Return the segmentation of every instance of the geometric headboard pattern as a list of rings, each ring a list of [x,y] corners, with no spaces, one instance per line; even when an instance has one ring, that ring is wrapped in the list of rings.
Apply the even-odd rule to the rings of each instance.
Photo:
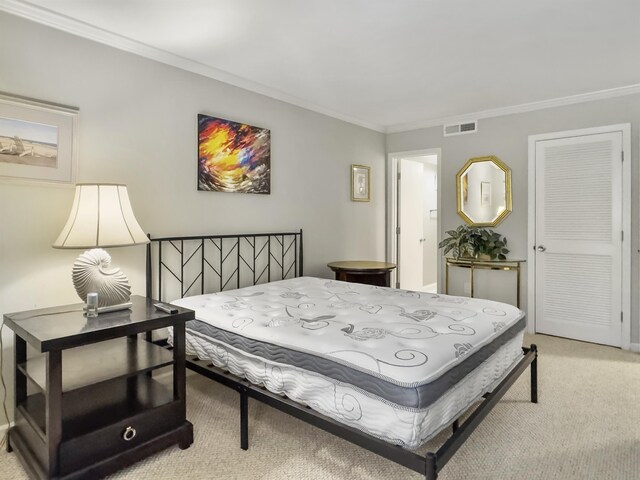
[[[147,265],[146,269],[147,283],[146,296],[167,302],[188,296],[234,289],[303,275],[303,238],[301,230],[297,232],[271,233],[261,233],[152,238],[149,234],[150,242],[147,246]]]

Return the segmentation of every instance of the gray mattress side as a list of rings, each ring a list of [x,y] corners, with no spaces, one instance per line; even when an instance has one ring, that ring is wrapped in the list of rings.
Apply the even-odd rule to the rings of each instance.
[[[188,329],[249,354],[277,363],[289,365],[320,374],[338,381],[352,385],[397,405],[412,408],[423,409],[428,407],[498,350],[502,346],[517,336],[526,327],[526,320],[524,316],[513,325],[498,336],[491,342],[472,354],[431,382],[413,387],[399,386],[386,380],[323,357],[248,338],[213,326],[200,320],[189,321],[186,325]]]

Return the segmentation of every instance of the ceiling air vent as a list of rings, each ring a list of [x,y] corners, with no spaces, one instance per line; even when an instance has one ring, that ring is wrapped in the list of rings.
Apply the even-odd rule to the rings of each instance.
[[[443,135],[446,136],[458,135],[477,132],[477,121],[464,122],[464,123],[444,125]]]

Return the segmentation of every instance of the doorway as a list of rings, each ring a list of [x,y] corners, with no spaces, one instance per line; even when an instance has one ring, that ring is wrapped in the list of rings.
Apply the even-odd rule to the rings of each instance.
[[[438,218],[440,169],[440,149],[435,149],[394,153],[389,155],[388,186],[388,259],[397,265],[391,284],[398,288],[436,293],[439,285],[440,259],[438,252],[438,244],[441,236]]]
[[[630,347],[630,197],[629,124],[531,136],[529,140],[529,229],[530,233],[529,264],[529,317],[534,318],[535,332],[625,348]]]

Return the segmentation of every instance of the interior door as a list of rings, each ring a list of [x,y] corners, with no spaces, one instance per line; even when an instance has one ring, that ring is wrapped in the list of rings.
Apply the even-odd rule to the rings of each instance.
[[[399,163],[399,203],[398,221],[400,229],[398,245],[398,271],[400,287],[404,289],[415,290],[422,288],[423,284],[423,234],[424,212],[424,182],[423,177],[424,165],[420,162],[405,159],[401,159]]]
[[[535,150],[536,172],[536,239],[535,243],[536,331],[569,338],[616,346],[621,346],[622,275],[622,131],[541,141],[536,142]]]

